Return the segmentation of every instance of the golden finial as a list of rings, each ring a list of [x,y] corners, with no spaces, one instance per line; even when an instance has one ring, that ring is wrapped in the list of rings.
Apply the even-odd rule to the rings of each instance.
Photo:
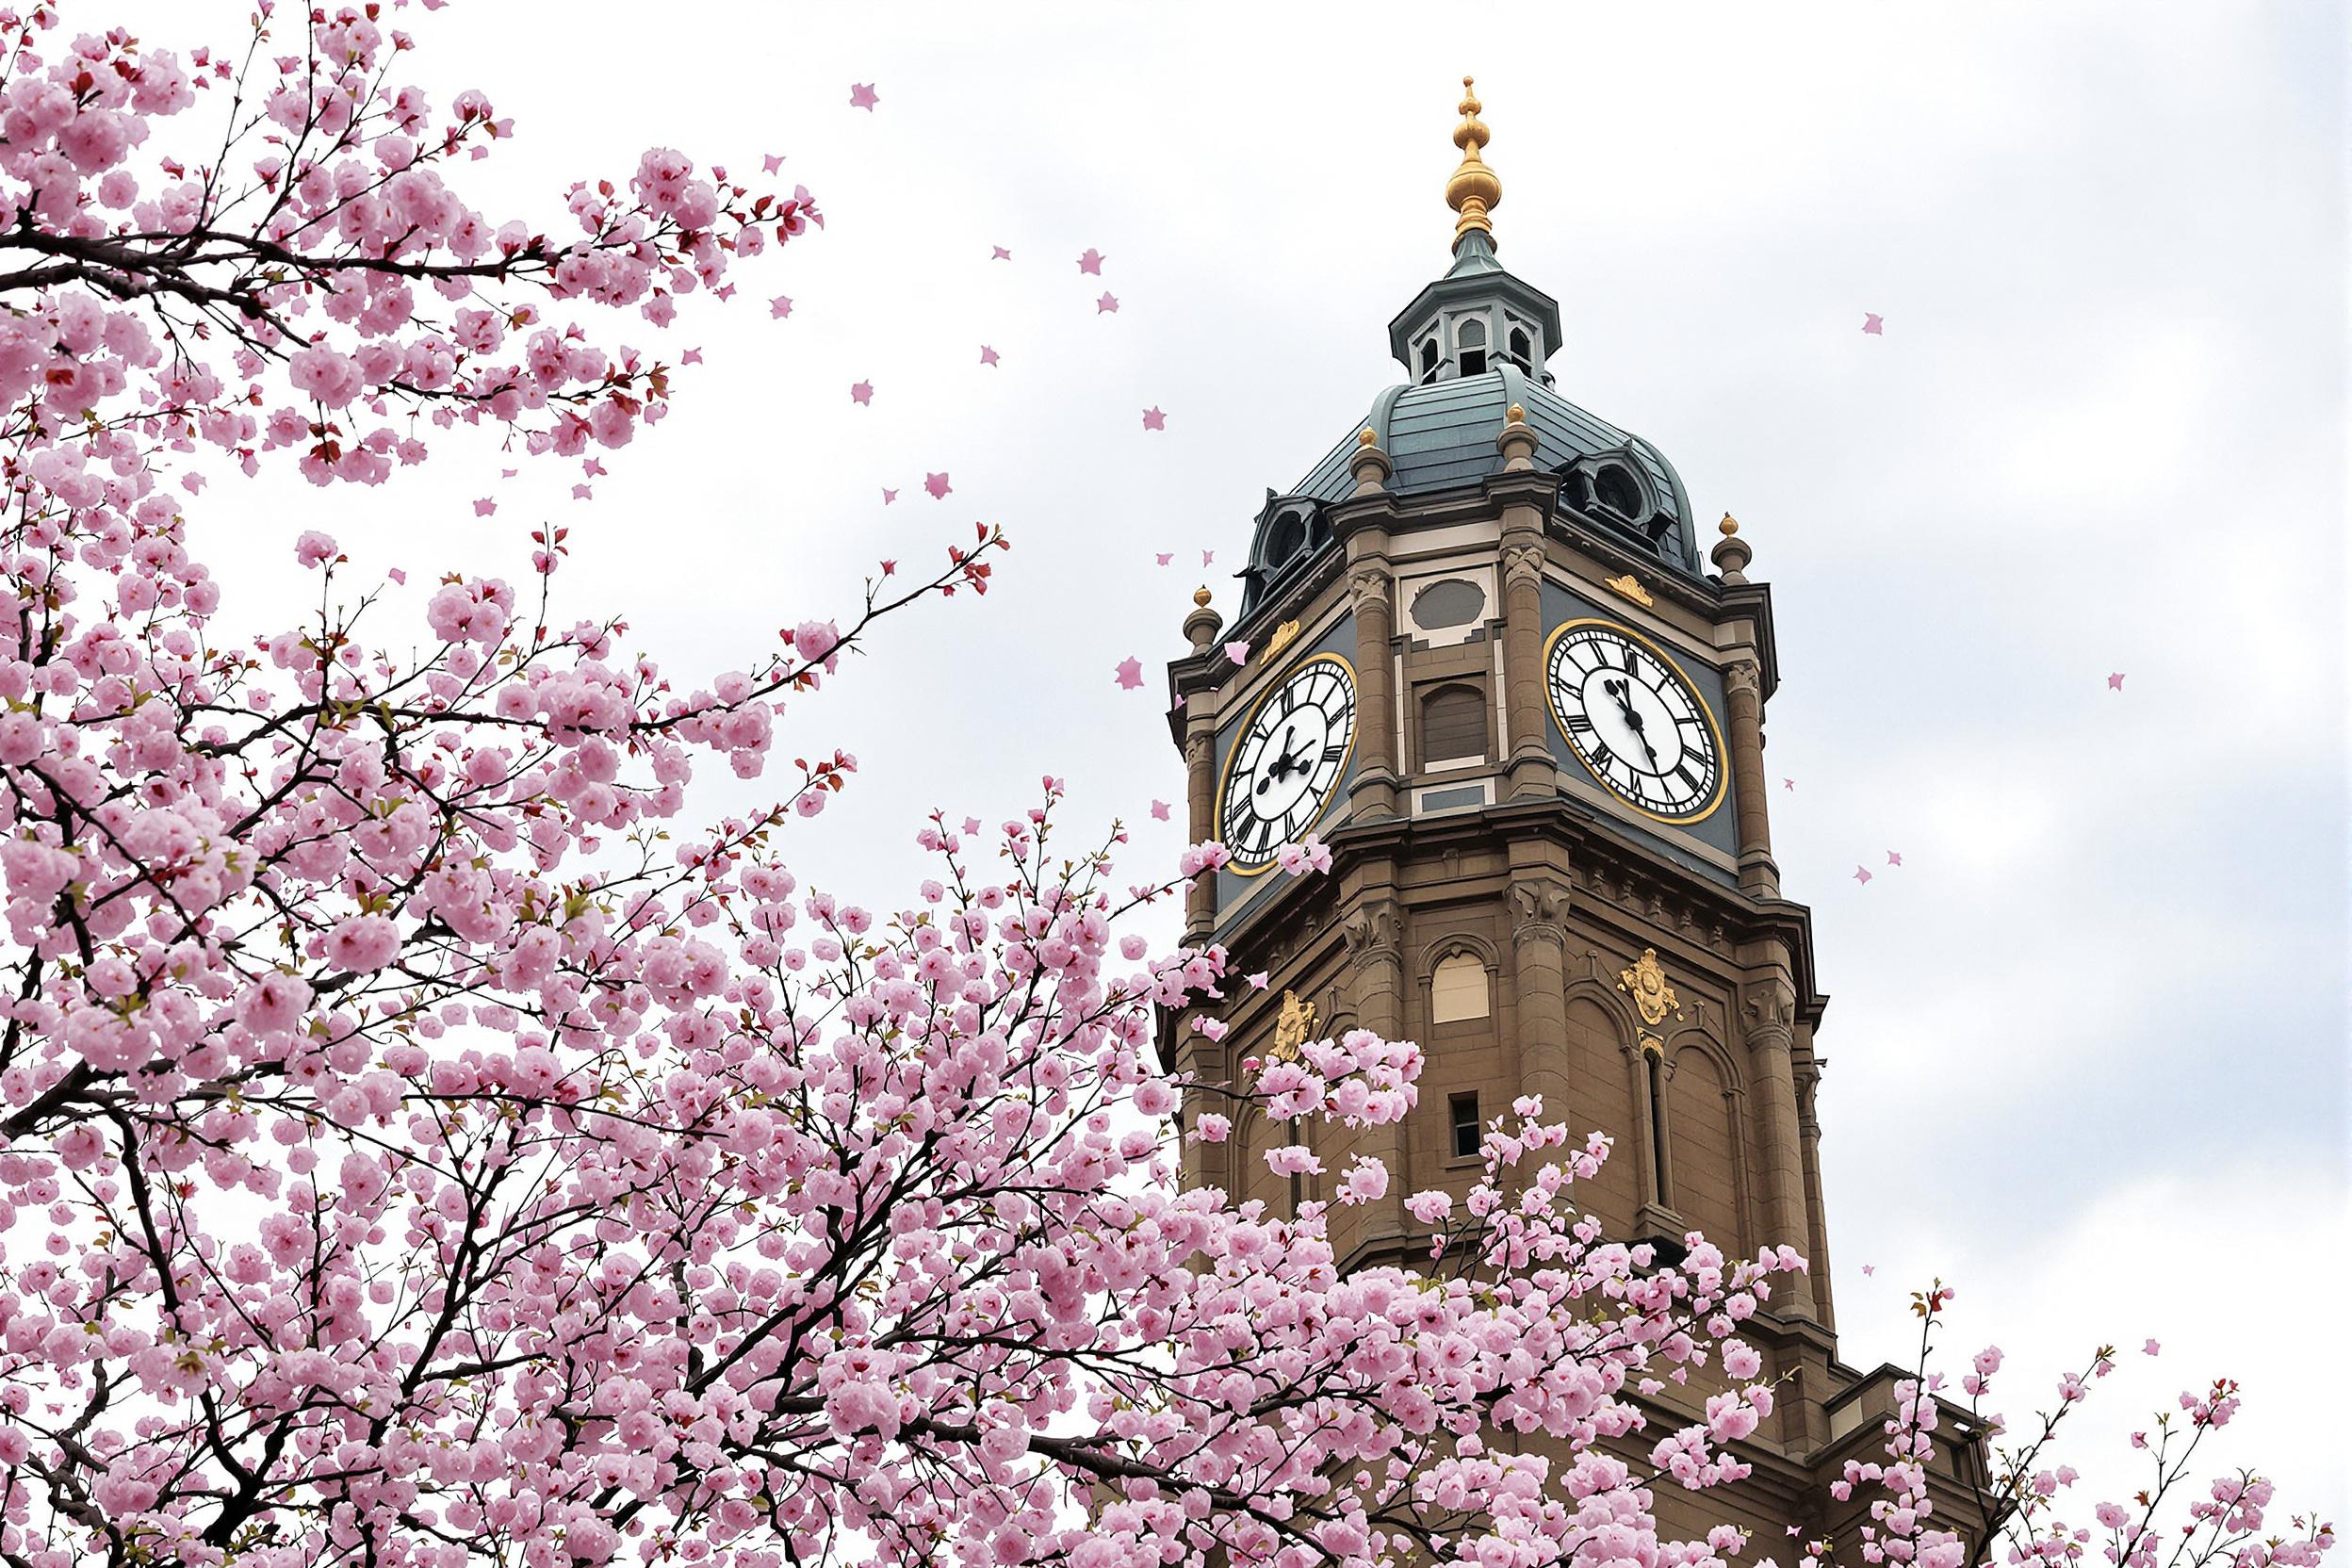
[[[1739,524],[1732,514],[1726,512],[1719,525],[1719,531],[1727,538],[1738,533]]]
[[[1208,607],[1211,601],[1211,592],[1205,584],[1198,589],[1193,596],[1193,600],[1197,606],[1204,608]]]
[[[1507,421],[1514,423],[1525,421],[1525,410],[1523,406],[1513,402],[1507,409]]]
[[[1481,160],[1480,150],[1490,139],[1490,130],[1478,117],[1482,106],[1473,91],[1474,77],[1463,77],[1464,96],[1459,107],[1463,117],[1452,139],[1464,155],[1447,183],[1445,195],[1449,206],[1460,214],[1455,233],[1457,242],[1472,229],[1494,234],[1488,212],[1501,201],[1500,179]]]
[[[1379,439],[1377,432],[1372,427],[1367,427],[1359,433],[1358,440],[1360,447],[1366,448],[1376,447]]]

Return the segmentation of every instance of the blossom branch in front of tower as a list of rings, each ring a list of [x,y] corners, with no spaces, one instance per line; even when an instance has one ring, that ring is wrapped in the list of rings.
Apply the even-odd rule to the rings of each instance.
[[[2202,1497],[2167,1509],[2189,1481],[2193,1457],[2235,1413],[2240,1403],[2236,1382],[2218,1379],[2207,1389],[2182,1391],[2176,1411],[2154,1412],[2149,1431],[2132,1433],[2132,1447],[2145,1454],[2152,1474],[2128,1501],[2102,1500],[2090,1509],[2096,1529],[2065,1517],[2060,1496],[2082,1479],[2078,1467],[2051,1457],[2063,1426],[2115,1366],[2113,1347],[2099,1347],[2082,1371],[2061,1377],[2052,1407],[2037,1413],[2030,1437],[2015,1446],[1997,1441],[2013,1436],[2005,1417],[1982,1408],[2005,1358],[1997,1346],[1978,1351],[1961,1383],[1969,1403],[1948,1412],[1993,1439],[1991,1486],[1969,1489],[1974,1508],[1946,1527],[1937,1525],[1929,1476],[1937,1453],[1935,1436],[1946,1418],[1945,1378],[1932,1369],[1935,1332],[1955,1291],[1939,1280],[1912,1298],[1921,1334],[1913,1375],[1895,1385],[1896,1409],[1886,1424],[1888,1464],[1850,1461],[1830,1492],[1842,1503],[1860,1486],[1878,1483],[1887,1494],[1872,1501],[1854,1545],[1865,1563],[1958,1568],[1971,1560],[1985,1564],[2072,1564],[2096,1544],[2105,1562],[2125,1568],[2313,1568],[2335,1544],[2332,1525],[2311,1515],[2291,1515],[2289,1534],[2264,1528],[2275,1488],[2254,1470],[2241,1469],[2213,1478]],[[1817,1540],[1806,1546],[1806,1560],[1831,1568],[1838,1555],[1832,1543]]]

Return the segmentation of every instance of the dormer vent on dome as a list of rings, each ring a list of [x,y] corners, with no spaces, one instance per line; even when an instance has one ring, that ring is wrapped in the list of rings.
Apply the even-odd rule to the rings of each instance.
[[[1333,544],[1333,535],[1324,513],[1327,502],[1317,497],[1302,495],[1279,496],[1268,488],[1266,503],[1256,520],[1250,564],[1239,575],[1244,582],[1241,614],[1244,618],[1271,593],[1288,584]]]

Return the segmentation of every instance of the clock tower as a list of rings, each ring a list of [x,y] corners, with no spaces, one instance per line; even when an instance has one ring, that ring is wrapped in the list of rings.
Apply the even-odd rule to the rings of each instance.
[[[1446,201],[1456,214],[1451,264],[1390,322],[1389,343],[1405,374],[1318,464],[1261,508],[1230,625],[1203,589],[1184,627],[1192,651],[1170,665],[1174,735],[1186,761],[1191,838],[1224,841],[1233,861],[1193,883],[1185,941],[1227,945],[1236,972],[1267,971],[1269,985],[1232,996],[1220,1041],[1166,1019],[1166,1057],[1197,1084],[1186,1114],[1232,1108],[1217,1093],[1271,1049],[1359,1027],[1422,1045],[1418,1106],[1400,1126],[1305,1132],[1238,1114],[1227,1142],[1186,1144],[1186,1178],[1284,1213],[1327,1197],[1320,1179],[1272,1175],[1264,1152],[1307,1135],[1331,1173],[1361,1152],[1381,1157],[1393,1175],[1386,1199],[1331,1213],[1333,1242],[1348,1265],[1425,1261],[1428,1237],[1401,1203],[1413,1191],[1469,1187],[1483,1130],[1523,1095],[1542,1095],[1546,1119],[1610,1135],[1613,1152],[1574,1200],[1619,1240],[1653,1240],[1671,1257],[1695,1230],[1734,1256],[1788,1244],[1810,1260],[1744,1330],[1782,1391],[1770,1424],[1740,1448],[1755,1475],[1737,1488],[1658,1495],[1661,1527],[1683,1534],[1728,1520],[1756,1532],[1759,1554],[1784,1556],[1786,1530],[1843,1537],[1867,1517],[1868,1487],[1841,1505],[1825,1491],[1847,1459],[1878,1460],[1897,1370],[1858,1371],[1839,1361],[1819,1152],[1817,1031],[1823,1016],[1808,910],[1784,896],[1770,841],[1763,719],[1778,679],[1770,588],[1746,575],[1753,552],[1727,514],[1705,553],[1685,483],[1658,448],[1576,406],[1554,388],[1562,321],[1557,301],[1501,267],[1491,216],[1502,197],[1477,98],[1465,91]],[[1981,1447],[1959,1441],[1939,1460],[1938,1511],[1965,1530],[1983,1475]],[[1276,851],[1312,832],[1331,847],[1332,874],[1299,880],[1274,872]],[[1652,1434],[1688,1425],[1709,1391],[1696,1379],[1649,1400]]]

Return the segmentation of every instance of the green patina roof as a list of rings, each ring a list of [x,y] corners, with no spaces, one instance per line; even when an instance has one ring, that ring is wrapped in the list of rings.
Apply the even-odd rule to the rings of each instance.
[[[1703,574],[1688,497],[1676,471],[1655,447],[1579,409],[1509,365],[1478,376],[1389,388],[1376,399],[1366,421],[1396,467],[1388,488],[1399,497],[1469,486],[1503,470],[1495,441],[1511,404],[1518,402],[1538,437],[1537,467],[1555,469],[1576,459],[1623,450],[1641,467],[1676,526],[1658,550],[1662,563],[1695,576]],[[1358,425],[1289,493],[1330,502],[1353,493],[1348,460],[1358,445]]]
[[[1537,435],[1536,468],[1563,474],[1563,501],[1582,521],[1688,578],[1705,578],[1690,501],[1679,476],[1655,446],[1583,411],[1548,389],[1549,375],[1530,376],[1502,353],[1499,337],[1489,339],[1491,369],[1462,377],[1456,357],[1446,357],[1416,384],[1390,387],[1376,398],[1369,411],[1289,493],[1268,496],[1244,572],[1243,616],[1336,546],[1319,510],[1354,493],[1349,463],[1367,424],[1394,466],[1386,490],[1402,498],[1476,487],[1504,466],[1495,440],[1515,402]],[[1423,340],[1452,342],[1453,323],[1499,311],[1541,331],[1536,358],[1545,359],[1560,346],[1560,320],[1556,301],[1502,269],[1487,235],[1475,229],[1458,237],[1449,272],[1423,289],[1389,327],[1392,349],[1410,374],[1415,367],[1411,348]]]

